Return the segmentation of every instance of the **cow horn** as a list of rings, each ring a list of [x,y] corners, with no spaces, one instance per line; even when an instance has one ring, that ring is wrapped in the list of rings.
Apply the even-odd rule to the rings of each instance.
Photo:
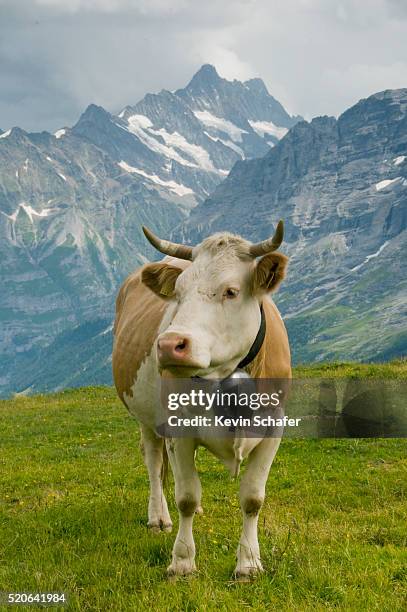
[[[150,230],[146,227],[142,225],[142,229],[148,241],[159,251],[165,254],[170,255],[177,258],[187,260],[192,260],[193,248],[189,246],[175,243],[165,240],[159,238]]]
[[[277,227],[273,236],[261,242],[251,245],[250,249],[250,253],[253,257],[257,257],[274,251],[279,247],[283,240],[284,234],[284,224],[282,220],[280,220],[277,225]]]

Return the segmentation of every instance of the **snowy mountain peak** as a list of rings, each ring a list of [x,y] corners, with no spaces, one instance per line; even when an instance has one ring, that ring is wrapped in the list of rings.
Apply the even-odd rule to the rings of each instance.
[[[18,141],[18,140],[27,136],[27,132],[26,132],[22,129],[18,127],[14,127],[2,132],[0,129],[0,139],[4,140],[8,139],[8,140],[12,139],[14,141]]]
[[[189,194],[182,204],[188,207],[203,200],[239,160],[263,155],[282,138],[295,122],[269,93],[261,79],[252,79],[245,84],[237,80],[231,81],[221,78],[213,66],[204,64],[185,88],[172,92],[164,89],[157,93],[148,93],[137,104],[127,106],[116,116],[108,113],[100,107],[90,104],[72,131],[75,135],[84,137],[105,150],[121,168],[130,167],[137,170],[129,173],[134,180],[155,176],[154,184],[167,191],[171,195]]]

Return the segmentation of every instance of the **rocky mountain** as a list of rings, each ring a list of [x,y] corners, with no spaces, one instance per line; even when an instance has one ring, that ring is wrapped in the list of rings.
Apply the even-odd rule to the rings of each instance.
[[[228,173],[235,162],[243,159],[262,156],[284,136],[287,132],[302,117],[291,117],[277,101],[270,95],[261,79],[253,79],[243,83],[236,80],[231,82],[220,77],[213,66],[204,64],[185,88],[172,92],[164,90],[157,94],[149,94],[136,105],[125,107],[114,120],[105,125],[105,118],[91,108],[80,120],[73,130],[103,148],[128,172],[151,177],[154,183],[175,185],[172,189],[192,205],[205,199]],[[135,136],[139,142],[137,148],[130,146]]]
[[[289,116],[258,79],[245,82],[223,80],[213,67],[205,65],[201,68],[185,89],[149,94],[137,104],[116,115],[91,104],[72,128],[63,128],[54,133],[28,133],[19,128],[0,130],[0,292],[0,391],[4,393],[36,386],[39,378],[57,387],[56,381],[84,380],[74,374],[71,380],[67,368],[83,368],[84,353],[76,361],[62,358],[64,344],[68,348],[71,338],[86,338],[89,344],[93,332],[112,318],[114,298],[118,287],[128,273],[147,258],[157,257],[140,232],[143,223],[164,235],[183,220],[190,209],[205,198],[223,179],[236,161],[266,153],[300,118]],[[99,372],[107,372],[109,352],[105,350]],[[95,332],[95,348],[106,337]]]
[[[13,385],[16,370],[28,375],[29,365],[40,349],[48,344],[61,332],[97,317],[111,317],[113,300],[118,284],[125,274],[154,253],[147,250],[139,226],[144,222],[161,226],[165,232],[184,216],[181,209],[157,191],[152,192],[146,185],[119,171],[116,164],[101,150],[70,133],[62,140],[48,134],[27,134],[15,127],[7,137],[7,147],[0,138],[0,255],[1,261],[0,274],[2,289],[0,297],[1,363],[0,385]],[[27,369],[20,367],[27,363]]]
[[[241,234],[252,240],[263,239],[272,233],[277,219],[284,218],[286,231],[283,251],[290,256],[289,275],[276,300],[287,322],[295,362],[327,360],[383,360],[407,353],[407,284],[405,270],[407,247],[407,89],[383,91],[362,100],[339,117],[319,117],[309,122],[298,122],[281,141],[261,159],[237,162],[228,176],[211,197],[194,209],[188,219],[174,233],[175,238],[193,243],[216,231],[227,230]]]

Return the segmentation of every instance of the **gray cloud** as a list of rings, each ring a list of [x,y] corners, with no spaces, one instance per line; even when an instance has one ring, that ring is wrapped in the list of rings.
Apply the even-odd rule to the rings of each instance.
[[[215,63],[221,75],[230,78],[262,77],[270,90],[291,112],[310,117],[321,114],[337,114],[361,98],[383,89],[407,86],[407,12],[404,0],[290,0],[224,1],[207,0],[206,4],[193,0],[31,0],[0,0],[0,127],[5,129],[15,124],[30,130],[52,129],[74,123],[86,105],[93,101],[114,112],[139,100],[145,93],[182,87],[203,62]]]

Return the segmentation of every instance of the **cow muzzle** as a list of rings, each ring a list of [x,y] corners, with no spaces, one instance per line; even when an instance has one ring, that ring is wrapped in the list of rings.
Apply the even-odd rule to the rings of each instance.
[[[202,355],[197,355],[193,348],[193,343],[191,335],[174,332],[165,332],[158,337],[157,344],[157,356],[160,367],[164,369],[173,367],[200,368],[206,368],[209,364],[209,359],[204,359]]]

